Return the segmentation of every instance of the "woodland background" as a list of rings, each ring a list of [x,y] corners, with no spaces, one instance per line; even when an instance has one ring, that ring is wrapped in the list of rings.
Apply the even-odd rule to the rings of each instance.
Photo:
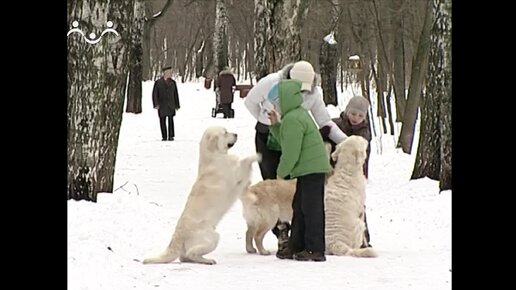
[[[426,177],[438,180],[440,190],[451,189],[452,182],[451,95],[451,0],[182,0],[78,1],[67,2],[69,24],[78,20],[80,30],[99,31],[111,20],[119,36],[105,38],[93,46],[74,34],[68,38],[68,198],[95,200],[97,192],[112,192],[115,159],[123,111],[138,114],[142,112],[142,82],[158,78],[163,64],[171,64],[179,82],[187,82],[202,78],[210,82],[225,65],[230,66],[238,81],[253,84],[267,74],[278,70],[288,63],[303,59],[311,62],[319,74],[326,104],[337,104],[337,90],[343,91],[345,86],[354,85],[359,87],[357,93],[377,104],[375,111],[370,111],[369,118],[379,118],[381,127],[376,129],[379,134],[395,135],[404,153],[411,154],[415,130],[420,129],[419,146],[411,179]],[[401,123],[401,129],[397,133],[395,123]]]

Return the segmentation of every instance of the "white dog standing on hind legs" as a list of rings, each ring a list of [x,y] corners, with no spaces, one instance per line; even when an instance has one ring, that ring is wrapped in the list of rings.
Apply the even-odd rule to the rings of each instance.
[[[228,132],[225,128],[218,126],[212,126],[205,130],[200,142],[200,149],[198,175],[189,195],[184,209],[177,223],[175,231],[169,244],[165,251],[157,257],[148,258],[143,261],[144,264],[161,263],[169,263],[179,258],[181,262],[189,262],[214,265],[216,261],[212,259],[208,259],[203,256],[215,250],[219,240],[219,235],[216,231],[216,227],[225,214],[249,185],[251,180],[252,166],[253,162],[260,162],[261,157],[258,153],[240,160],[237,156],[228,154],[228,149],[234,145],[237,139],[237,134]]]
[[[332,255],[347,255],[359,257],[377,257],[377,253],[371,247],[361,248],[361,245],[366,244],[364,214],[366,180],[363,171],[363,164],[366,158],[366,151],[368,144],[367,140],[359,136],[350,136],[338,145],[330,157],[337,161],[333,173],[333,175],[329,177],[325,189],[325,231],[326,253]]]

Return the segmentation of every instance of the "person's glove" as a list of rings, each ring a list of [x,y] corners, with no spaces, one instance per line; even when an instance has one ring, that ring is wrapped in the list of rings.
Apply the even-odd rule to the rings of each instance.
[[[330,140],[329,138],[330,130],[331,132],[331,127],[327,125],[319,129],[319,131],[324,141],[326,141]]]

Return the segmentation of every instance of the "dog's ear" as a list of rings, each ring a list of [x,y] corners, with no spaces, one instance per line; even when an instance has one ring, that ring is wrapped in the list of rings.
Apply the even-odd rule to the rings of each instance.
[[[213,134],[208,136],[208,146],[209,151],[215,151],[217,150],[218,142],[219,137],[218,134]]]
[[[331,156],[332,160],[336,162],[338,158],[338,152],[337,150],[331,154]]]
[[[358,164],[362,165],[364,161],[365,154],[364,150],[358,149],[354,150],[355,162]]]
[[[332,157],[333,161],[337,161],[338,157],[338,156],[340,152],[341,147],[340,144],[336,146],[335,150],[331,155],[331,159]]]

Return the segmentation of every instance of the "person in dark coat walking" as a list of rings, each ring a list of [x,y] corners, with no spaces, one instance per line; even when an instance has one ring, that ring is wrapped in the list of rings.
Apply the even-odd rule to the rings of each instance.
[[[172,78],[172,70],[171,66],[165,66],[163,69],[163,76],[154,83],[152,96],[153,100],[153,107],[158,110],[162,138],[162,142],[168,140],[173,141],[175,136],[174,126],[174,122],[173,118],[176,112],[180,107],[178,93],[176,83]],[[168,119],[168,132],[167,129],[167,117]]]
[[[227,66],[219,74],[215,82],[215,87],[217,91],[218,88],[218,93],[220,98],[219,101],[225,118],[232,118],[234,117],[232,109],[233,96],[236,85],[236,81],[234,76]]]
[[[368,100],[364,97],[360,96],[354,96],[349,101],[344,111],[341,113],[339,118],[332,119],[342,131],[348,136],[357,135],[365,138],[368,142],[368,146],[366,152],[366,158],[363,167],[363,172],[366,178],[368,178],[368,166],[370,153],[371,149],[370,142],[372,139],[367,113],[370,105]],[[335,149],[336,145],[332,140],[328,138],[329,127],[322,127],[320,131],[324,141],[329,142],[332,146],[332,153]],[[365,244],[361,247],[370,247],[370,237],[365,212],[364,210],[365,234],[367,244]],[[329,160],[333,168],[335,165],[335,161]]]

